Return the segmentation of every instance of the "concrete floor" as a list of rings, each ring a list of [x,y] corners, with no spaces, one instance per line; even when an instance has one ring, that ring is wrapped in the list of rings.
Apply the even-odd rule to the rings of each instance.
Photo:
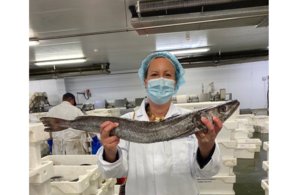
[[[262,162],[267,160],[267,153],[263,148],[263,142],[268,141],[269,141],[269,134],[253,133],[253,137],[251,138],[259,138],[262,142],[262,144],[260,152],[256,152],[254,158],[255,159],[237,159],[237,166],[234,167],[233,170],[236,175],[236,182],[234,186],[235,195],[265,195],[265,191],[262,189],[261,184],[261,180],[266,179],[267,179],[267,173],[266,171],[262,169]]]

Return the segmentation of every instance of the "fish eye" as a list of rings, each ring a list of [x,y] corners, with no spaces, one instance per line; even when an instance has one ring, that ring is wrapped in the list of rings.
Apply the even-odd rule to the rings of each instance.
[[[226,112],[227,110],[226,106],[221,106],[219,109],[220,112]]]

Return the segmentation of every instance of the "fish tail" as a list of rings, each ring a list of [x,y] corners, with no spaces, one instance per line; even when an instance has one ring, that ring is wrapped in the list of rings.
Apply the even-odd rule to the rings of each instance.
[[[69,120],[66,120],[58,118],[48,117],[43,117],[39,120],[44,124],[45,128],[44,131],[48,132],[52,132],[64,130],[69,128],[70,124],[73,121]]]

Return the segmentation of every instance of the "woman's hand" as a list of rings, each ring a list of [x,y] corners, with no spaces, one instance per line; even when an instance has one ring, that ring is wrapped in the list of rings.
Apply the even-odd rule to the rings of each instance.
[[[195,133],[195,134],[198,140],[198,144],[200,151],[202,159],[206,159],[210,153],[215,143],[215,140],[218,134],[222,128],[222,123],[220,119],[216,117],[213,117],[213,120],[215,124],[214,126],[207,118],[203,117],[202,116],[201,121],[204,123],[208,130],[208,131],[205,135],[202,131]]]
[[[116,161],[117,147],[116,147],[118,144],[120,140],[121,139],[116,136],[109,136],[111,130],[118,126],[120,124],[116,123],[113,123],[109,121],[106,121],[100,125],[100,140],[105,150],[105,160],[109,162],[114,162]]]

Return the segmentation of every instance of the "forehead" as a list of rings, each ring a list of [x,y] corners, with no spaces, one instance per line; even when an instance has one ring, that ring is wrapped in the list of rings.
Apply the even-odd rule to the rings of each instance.
[[[154,71],[155,70],[166,70],[175,71],[175,67],[174,66],[167,58],[159,57],[160,58],[156,58],[151,61],[148,67],[148,70]]]

